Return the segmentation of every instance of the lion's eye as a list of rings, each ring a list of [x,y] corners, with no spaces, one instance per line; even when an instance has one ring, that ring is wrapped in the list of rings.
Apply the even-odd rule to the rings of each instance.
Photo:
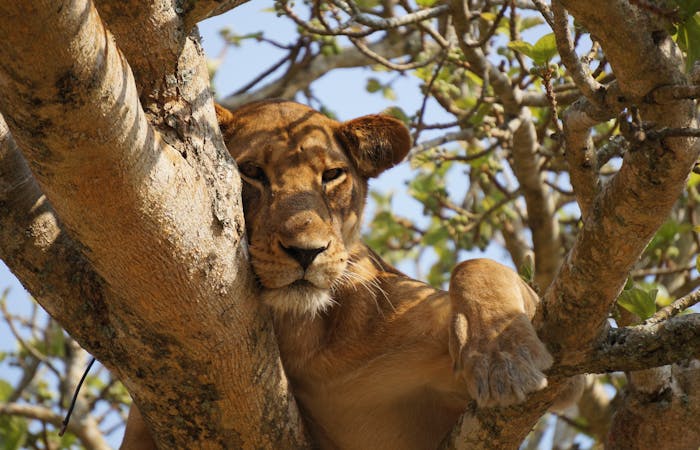
[[[257,181],[266,185],[268,182],[267,176],[262,168],[252,163],[243,163],[239,165],[239,172],[246,178]]]
[[[335,169],[330,169],[323,172],[322,177],[322,182],[325,183],[335,180],[339,178],[346,173],[346,169],[342,168],[333,168]]]

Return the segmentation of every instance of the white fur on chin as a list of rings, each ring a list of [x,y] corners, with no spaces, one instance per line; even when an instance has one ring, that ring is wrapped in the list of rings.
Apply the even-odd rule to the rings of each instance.
[[[263,302],[270,306],[275,312],[282,313],[288,313],[301,316],[305,315],[314,316],[325,311],[334,303],[327,289],[322,289],[307,285],[290,285],[282,288],[272,289],[262,289],[261,296]]]

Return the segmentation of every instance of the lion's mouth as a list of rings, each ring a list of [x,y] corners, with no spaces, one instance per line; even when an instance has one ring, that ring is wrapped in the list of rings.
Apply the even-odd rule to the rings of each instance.
[[[299,279],[289,284],[288,287],[301,288],[314,288],[318,289],[318,287],[311,282],[305,279]]]

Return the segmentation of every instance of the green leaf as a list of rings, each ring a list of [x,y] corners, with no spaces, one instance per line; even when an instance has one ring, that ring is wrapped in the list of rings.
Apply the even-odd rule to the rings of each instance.
[[[508,48],[513,50],[524,54],[534,60],[533,54],[534,55],[533,45],[521,40],[515,40],[508,43]]]
[[[700,10],[700,0],[674,0],[674,2],[679,8],[679,14],[682,19],[686,19],[694,14]]]
[[[65,355],[65,336],[62,329],[59,325],[52,322],[51,330],[47,330],[48,337],[47,356],[51,356],[62,357]]]
[[[437,1],[438,0],[416,0],[416,4],[421,7],[430,7],[434,5]]]
[[[508,47],[515,51],[522,53],[532,59],[535,64],[539,66],[544,66],[557,54],[556,41],[553,33],[550,33],[543,36],[533,45],[520,40],[512,41],[508,44]]]
[[[28,426],[27,421],[18,417],[4,416],[0,418],[0,447],[6,450],[19,450],[23,447],[27,437]]]
[[[0,448],[7,450],[16,450],[22,448],[26,440],[28,427],[26,420],[15,416],[0,416]],[[6,380],[0,380],[0,401],[6,401],[13,392],[13,387]]]
[[[696,172],[691,172],[689,176],[688,182],[686,186],[691,187],[697,186],[700,182],[700,174],[694,173]],[[699,229],[694,229],[695,232],[699,231]]]
[[[320,112],[331,119],[338,120],[337,115],[333,110],[331,110],[324,105],[322,105],[319,109]]]
[[[677,42],[679,46],[686,54],[686,70],[688,71],[692,69],[694,62],[700,59],[700,14],[695,13],[684,22],[678,26],[676,37]]]
[[[527,257],[523,262],[521,266],[517,269],[520,276],[526,283],[531,284],[534,280],[534,262],[531,257]]]
[[[434,219],[434,220],[430,227],[424,235],[422,241],[423,245],[432,246],[436,246],[444,242],[448,239],[449,235],[447,230],[438,220]]]
[[[389,100],[394,101],[398,98],[395,92],[391,87],[387,86],[382,88],[382,93],[384,97],[385,98]]]
[[[550,33],[541,37],[535,44],[533,48],[535,55],[533,59],[537,64],[544,65],[556,55],[557,55],[556,39],[554,33]]]
[[[411,120],[404,110],[397,106],[392,106],[382,111],[382,115],[383,114],[389,115],[402,121],[406,125],[410,124]]]
[[[371,93],[374,93],[380,91],[383,87],[379,80],[375,78],[369,78],[367,81],[366,86],[366,90]]]
[[[518,26],[519,31],[524,31],[544,23],[544,22],[540,17],[536,16],[526,17],[522,18],[516,22]]]
[[[11,384],[4,380],[0,379],[0,401],[4,402],[5,401],[9,398],[13,391],[13,388]]]
[[[654,289],[648,292],[642,289],[634,287],[628,290],[624,290],[619,296],[617,301],[618,305],[638,316],[640,319],[644,320],[652,316],[656,311],[656,296],[658,291]]]

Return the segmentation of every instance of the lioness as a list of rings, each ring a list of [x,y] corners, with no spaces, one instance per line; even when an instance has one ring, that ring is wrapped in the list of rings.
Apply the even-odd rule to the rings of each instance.
[[[410,149],[410,133],[400,121],[385,115],[369,115],[341,124],[302,104],[273,100],[250,104],[232,112],[217,106],[217,116],[228,148],[237,163],[243,180],[243,205],[252,266],[262,288],[262,300],[271,307],[283,364],[312,436],[321,448],[358,449],[435,449],[473,398],[479,406],[507,405],[523,400],[528,393],[547,386],[543,371],[553,360],[530,324],[539,297],[512,270],[484,258],[463,262],[454,269],[448,293],[409,278],[388,264],[359,239],[368,180],[401,161]],[[144,427],[134,409],[126,434],[124,449],[143,441]]]

